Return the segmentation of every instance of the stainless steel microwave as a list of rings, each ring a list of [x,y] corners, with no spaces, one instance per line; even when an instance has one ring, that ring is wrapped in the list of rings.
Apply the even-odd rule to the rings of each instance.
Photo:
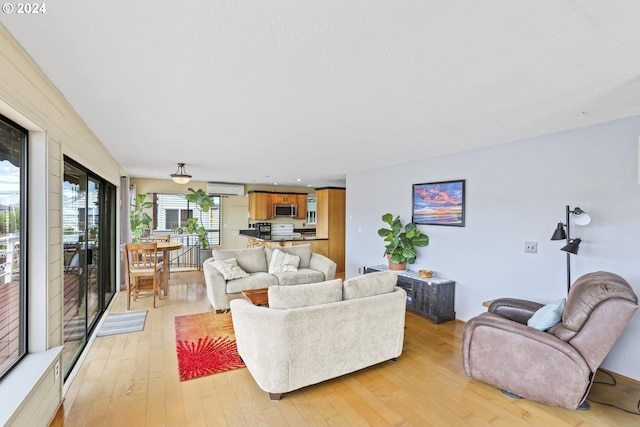
[[[297,217],[297,205],[293,204],[274,204],[274,217]]]

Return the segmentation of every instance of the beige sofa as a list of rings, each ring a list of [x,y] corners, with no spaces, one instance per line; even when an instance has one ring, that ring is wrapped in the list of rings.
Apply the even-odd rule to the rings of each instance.
[[[231,310],[238,352],[260,388],[269,393],[272,400],[278,400],[282,394],[365,368],[400,356],[403,347],[406,304],[406,294],[404,290],[396,286],[397,276],[395,272],[376,272],[346,280],[343,285],[341,279],[318,283],[287,287],[276,286],[269,288],[269,307],[255,306],[243,299],[231,300]]]
[[[239,292],[246,290],[266,288],[279,285],[284,286],[318,282],[334,279],[336,272],[336,263],[327,257],[311,252],[311,244],[277,248],[264,247],[230,250],[212,250],[212,257],[206,260],[203,265],[208,299],[209,299],[214,309],[219,312],[229,309],[229,301],[242,296]],[[299,262],[295,268],[284,269],[289,271],[275,271],[270,274],[270,267],[273,267],[273,256],[277,249],[281,254],[284,254],[299,258]],[[232,272],[228,277],[239,277],[227,280],[219,269],[221,262],[235,260],[241,273],[236,275]]]

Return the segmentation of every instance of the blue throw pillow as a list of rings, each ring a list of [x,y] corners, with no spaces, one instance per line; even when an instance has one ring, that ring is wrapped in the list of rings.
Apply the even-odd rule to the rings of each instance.
[[[567,299],[563,299],[556,302],[551,303],[544,306],[535,312],[533,316],[529,319],[527,325],[538,330],[545,331],[556,324],[561,321]]]

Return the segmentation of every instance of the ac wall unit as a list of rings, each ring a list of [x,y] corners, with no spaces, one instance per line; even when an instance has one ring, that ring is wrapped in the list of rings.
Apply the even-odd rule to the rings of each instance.
[[[207,183],[207,194],[212,195],[229,195],[244,196],[244,184],[214,183]]]

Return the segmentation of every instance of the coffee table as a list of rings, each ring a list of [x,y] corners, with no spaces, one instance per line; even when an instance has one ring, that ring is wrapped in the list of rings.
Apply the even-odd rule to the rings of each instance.
[[[241,291],[242,295],[250,302],[255,305],[268,305],[268,288],[260,288],[262,289],[257,289]]]

